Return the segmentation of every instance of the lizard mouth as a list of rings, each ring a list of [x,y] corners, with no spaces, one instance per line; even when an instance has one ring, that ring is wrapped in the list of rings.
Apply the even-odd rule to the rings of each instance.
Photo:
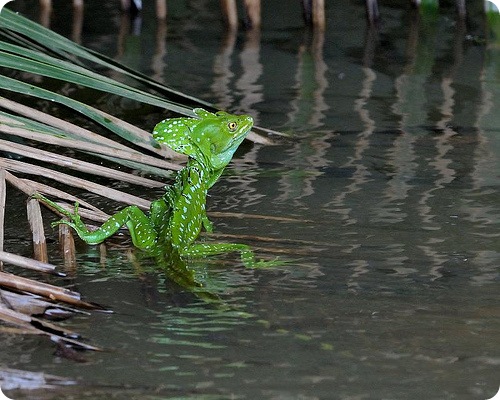
[[[229,142],[227,146],[225,147],[223,151],[226,151],[233,146],[235,142],[241,140],[246,136],[247,136],[251,129],[253,125],[253,118],[250,116],[245,116],[240,123],[241,125],[239,130],[239,134],[233,136],[233,137]]]

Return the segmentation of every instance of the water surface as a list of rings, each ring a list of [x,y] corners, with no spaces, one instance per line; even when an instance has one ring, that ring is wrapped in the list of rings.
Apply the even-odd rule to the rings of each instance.
[[[208,268],[207,286],[222,296],[226,308],[210,305],[171,284],[160,271],[132,264],[123,250],[109,249],[104,262],[97,249],[81,245],[78,274],[64,283],[80,291],[87,299],[110,306],[116,313],[81,315],[64,324],[110,351],[85,354],[87,363],[77,363],[53,355],[54,349],[44,338],[1,336],[8,349],[0,355],[1,365],[65,377],[78,383],[35,392],[7,391],[13,398],[287,399],[491,399],[500,384],[500,315],[499,304],[500,210],[500,62],[498,26],[488,24],[479,4],[472,5],[464,22],[458,19],[452,7],[445,4],[438,12],[420,16],[405,5],[388,3],[381,8],[383,19],[378,29],[367,29],[362,2],[327,2],[327,31],[317,33],[303,27],[298,6],[270,0],[263,5],[263,25],[261,31],[226,33],[215,2],[197,1],[172,3],[166,25],[157,21],[148,0],[141,20],[132,24],[111,2],[86,4],[83,29],[76,39],[172,86],[233,111],[253,114],[258,124],[288,133],[275,147],[245,143],[209,197],[209,211],[227,211],[247,214],[247,218],[214,217],[216,231],[253,244],[261,257],[290,259],[286,266],[270,270],[245,270],[233,255],[214,261],[197,263],[198,268]],[[150,130],[163,116],[161,110],[146,110],[113,97],[96,95],[95,104]],[[55,3],[50,26],[71,37],[71,6]],[[19,11],[38,20],[37,1],[15,1]],[[24,236],[10,226],[11,247],[25,249]],[[279,218],[249,218],[253,214]],[[59,257],[54,244],[54,262]]]

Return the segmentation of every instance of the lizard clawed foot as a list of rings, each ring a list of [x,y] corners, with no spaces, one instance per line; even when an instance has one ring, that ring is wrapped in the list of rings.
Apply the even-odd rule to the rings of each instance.
[[[287,264],[287,261],[282,260],[278,257],[276,257],[272,260],[255,260],[255,256],[253,251],[249,249],[241,250],[241,259],[243,263],[246,268],[254,269],[265,268],[276,267],[281,266]]]
[[[261,260],[245,263],[245,267],[252,269],[256,269],[278,267],[283,266],[289,263],[289,261],[287,261],[283,260],[278,257],[276,257],[272,260]]]
[[[55,227],[61,224],[70,225],[68,226],[75,228],[76,230],[76,225],[81,224],[81,218],[79,214],[78,213],[79,208],[79,204],[80,203],[76,202],[74,204],[74,208],[73,212],[68,211],[64,209],[62,209],[61,213],[71,220],[62,219],[58,221],[51,223],[51,227]]]
[[[50,200],[41,194],[36,191],[31,197],[40,201],[59,213],[71,220],[62,219],[51,223],[51,227],[55,227],[61,224],[65,224],[70,226],[74,228],[75,224],[81,223],[81,219],[78,213],[79,203],[75,201],[73,212],[67,210],[58,204],[51,200]]]

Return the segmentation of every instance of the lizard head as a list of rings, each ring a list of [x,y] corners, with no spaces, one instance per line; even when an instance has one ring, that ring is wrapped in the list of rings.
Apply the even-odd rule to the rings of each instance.
[[[164,120],[155,127],[153,134],[155,140],[168,146],[174,150],[195,159],[206,167],[215,170],[223,168],[230,162],[235,151],[250,131],[253,125],[253,118],[248,115],[234,115],[221,111],[213,113],[197,107],[193,112],[200,118],[177,118]]]

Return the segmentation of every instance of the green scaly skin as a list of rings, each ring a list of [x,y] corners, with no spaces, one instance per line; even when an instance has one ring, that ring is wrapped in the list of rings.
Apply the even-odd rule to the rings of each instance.
[[[90,244],[99,244],[114,234],[124,225],[129,229],[134,246],[157,257],[161,257],[182,268],[181,274],[186,272],[186,265],[183,261],[191,257],[202,257],[236,251],[240,253],[241,259],[245,266],[254,268],[269,266],[276,262],[256,261],[252,250],[247,245],[231,243],[195,243],[203,226],[206,231],[212,232],[212,225],[206,214],[205,206],[207,193],[220,176],[240,144],[248,134],[253,124],[252,116],[245,115],[232,115],[221,111],[214,114],[197,107],[193,112],[200,118],[180,118],[166,119],[155,126],[153,136],[157,142],[165,144],[175,151],[188,156],[187,165],[177,173],[174,184],[167,187],[164,195],[159,199],[152,202],[148,215],[144,214],[137,206],[128,206],[110,217],[101,227],[94,231],[89,231],[79,216],[77,203],[73,213],[67,211],[52,201],[39,194],[34,196],[68,218],[53,223],[52,225],[65,224],[73,228],[81,239]]]

